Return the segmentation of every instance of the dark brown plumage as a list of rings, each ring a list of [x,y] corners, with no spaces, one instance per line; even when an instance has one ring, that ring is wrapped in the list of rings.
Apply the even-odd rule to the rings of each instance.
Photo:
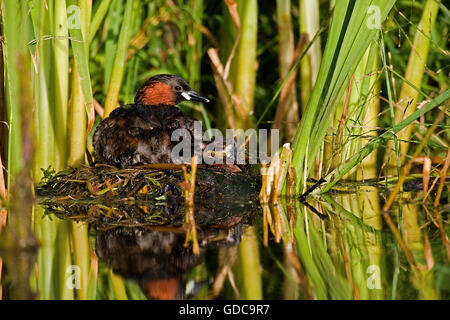
[[[179,142],[171,140],[172,131],[183,127],[193,134],[194,120],[181,112],[175,105],[182,101],[187,100],[209,102],[209,100],[201,96],[190,88],[186,81],[179,77],[170,75],[159,75],[151,78],[141,87],[135,98],[135,104],[123,106],[115,110],[97,126],[93,137],[94,155],[97,163],[103,163],[121,167],[140,164],[165,163],[170,163],[174,162],[171,156],[172,148]]]

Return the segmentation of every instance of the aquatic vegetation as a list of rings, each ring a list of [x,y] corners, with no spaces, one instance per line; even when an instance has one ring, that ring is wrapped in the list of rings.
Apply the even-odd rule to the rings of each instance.
[[[0,176],[0,279],[4,298],[77,299],[214,298],[263,299],[450,299],[449,277],[450,247],[449,241],[448,172],[450,164],[448,52],[448,9],[440,0],[402,1],[389,0],[355,1],[225,0],[219,3],[201,0],[46,0],[1,1],[1,26],[0,163],[5,167]],[[189,99],[178,106],[184,113],[203,122],[203,128],[236,129],[280,129],[280,150],[272,150],[272,163],[261,163],[242,173],[229,172],[202,164],[163,164],[118,168],[98,163],[93,159],[92,136],[98,123],[120,105],[132,103],[138,89],[151,76],[170,73],[180,76],[213,102],[206,106]]]

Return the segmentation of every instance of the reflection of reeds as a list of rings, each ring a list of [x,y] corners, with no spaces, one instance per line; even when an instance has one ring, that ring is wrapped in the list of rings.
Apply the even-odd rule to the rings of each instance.
[[[185,179],[184,183],[185,201],[185,208],[186,212],[185,217],[185,222],[190,228],[186,234],[186,238],[185,245],[187,246],[189,241],[192,241],[192,246],[193,253],[197,255],[200,253],[197,235],[194,212],[194,203],[195,189],[197,166],[197,157],[195,156],[191,158],[191,172],[188,174],[185,166],[183,166],[183,172]]]
[[[433,300],[438,298],[437,293],[434,288],[434,277],[432,271],[432,254],[430,250],[429,245],[427,230],[422,231],[420,226],[421,220],[419,216],[417,205],[405,203],[402,206],[401,214],[402,213],[401,225],[402,229],[402,237],[406,245],[414,259],[414,265],[410,261],[411,275],[410,273],[412,283],[418,291],[420,299]]]
[[[242,288],[241,295],[241,299],[254,300],[261,300],[263,297],[260,260],[259,247],[256,235],[256,231],[254,226],[245,226],[245,229],[243,230],[242,239],[238,249],[239,255],[236,264],[236,268],[239,270],[238,275],[238,285]]]

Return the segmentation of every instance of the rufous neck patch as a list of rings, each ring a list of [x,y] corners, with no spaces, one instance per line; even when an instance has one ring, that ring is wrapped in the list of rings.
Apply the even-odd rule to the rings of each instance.
[[[165,83],[161,82],[156,82],[151,84],[140,89],[138,94],[138,98],[136,102],[147,105],[176,105],[176,99],[175,95],[172,90],[171,86]]]

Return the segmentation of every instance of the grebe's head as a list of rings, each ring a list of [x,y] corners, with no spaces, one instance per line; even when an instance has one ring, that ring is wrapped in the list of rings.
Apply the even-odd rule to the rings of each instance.
[[[135,97],[135,104],[154,105],[175,105],[183,101],[187,100],[203,102],[209,102],[210,100],[202,96],[193,90],[183,78],[177,76],[166,74],[160,74],[154,76],[147,80],[139,90]]]

